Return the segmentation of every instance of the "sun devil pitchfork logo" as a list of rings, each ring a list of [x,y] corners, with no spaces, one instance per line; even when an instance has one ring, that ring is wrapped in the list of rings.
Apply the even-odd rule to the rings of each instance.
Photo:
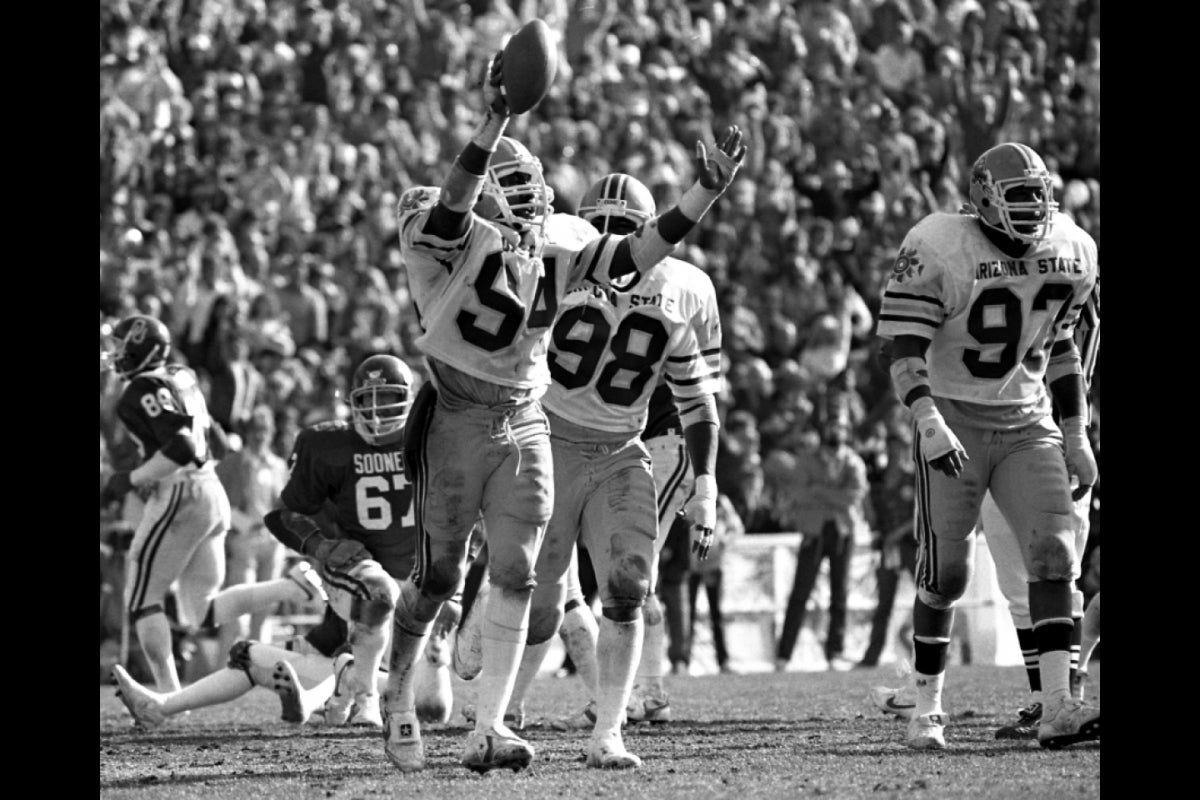
[[[920,261],[914,248],[902,248],[895,262],[892,275],[897,282],[902,283],[907,279],[912,279],[923,272],[924,266]]]

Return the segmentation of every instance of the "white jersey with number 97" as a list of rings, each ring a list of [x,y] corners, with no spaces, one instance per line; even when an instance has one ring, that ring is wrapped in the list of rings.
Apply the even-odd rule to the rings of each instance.
[[[1053,343],[1072,337],[1074,326],[1096,283],[1098,271],[1095,240],[1064,215],[1056,214],[1051,236],[1019,259],[1008,257],[991,243],[974,217],[934,213],[917,224],[905,237],[884,294],[877,333],[884,338],[913,335],[933,340],[926,357],[934,396],[989,406],[1029,407],[1031,413],[1048,413],[1049,402],[1043,382]]]

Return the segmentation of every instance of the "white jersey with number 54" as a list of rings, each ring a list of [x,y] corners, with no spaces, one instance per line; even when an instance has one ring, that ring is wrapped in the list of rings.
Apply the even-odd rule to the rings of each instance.
[[[424,354],[483,381],[524,389],[545,388],[550,379],[546,364],[546,338],[560,298],[569,286],[580,282],[585,265],[576,264],[572,257],[599,234],[592,226],[571,215],[554,214],[546,221],[546,245],[540,257],[509,247],[495,224],[473,214],[466,233],[457,240],[444,240],[422,232],[431,208],[427,206],[401,210],[399,221],[402,257],[408,272],[410,290],[424,333],[415,341]]]
[[[1070,338],[1077,320],[1097,281],[1098,263],[1096,242],[1067,216],[1056,213],[1051,236],[1019,259],[1009,258],[988,240],[975,217],[938,213],[924,218],[906,235],[884,293],[877,332],[884,338],[913,335],[933,340],[926,356],[934,396],[989,406],[1049,407],[1043,381],[1053,342]]]
[[[553,381],[542,401],[545,408],[574,423],[595,430],[636,435],[645,427],[650,398],[663,370],[675,398],[690,398],[719,392],[721,332],[714,287],[708,275],[692,265],[669,256],[641,275],[632,274],[622,283],[604,286],[587,280],[562,300],[552,333],[548,361]],[[606,247],[596,253],[602,261]]]

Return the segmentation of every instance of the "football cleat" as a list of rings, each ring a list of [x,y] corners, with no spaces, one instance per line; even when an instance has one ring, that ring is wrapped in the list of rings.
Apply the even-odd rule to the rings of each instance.
[[[503,720],[503,724],[510,729],[523,730],[526,724],[525,713],[523,704],[515,711],[509,711],[504,714]],[[476,708],[474,704],[466,703],[462,707],[461,712],[464,720],[473,725],[476,721]]]
[[[629,724],[647,723],[654,724],[665,724],[671,721],[671,712],[669,699],[665,691],[660,695],[644,692],[639,686],[635,686],[626,707],[626,719]]]
[[[475,599],[465,617],[455,631],[452,645],[451,660],[454,671],[463,681],[469,681],[476,677],[482,669],[482,637],[483,611],[490,586],[485,580],[481,585]]]
[[[906,743],[909,748],[921,750],[946,749],[944,730],[948,717],[943,713],[935,712],[912,717],[909,721],[906,737]]]
[[[310,602],[320,601],[327,602],[328,598],[323,586],[322,580],[315,569],[306,561],[299,561],[286,573],[286,577],[298,585],[306,594]]]
[[[528,766],[533,759],[534,750],[528,743],[508,730],[494,729],[486,732],[474,731],[469,735],[461,763],[469,769],[481,774],[497,768],[508,768],[516,772]]]
[[[359,692],[354,695],[352,707],[348,721],[348,725],[369,727],[382,730],[383,724],[380,706],[380,695],[376,692]]]
[[[911,719],[916,703],[916,689],[911,683],[901,688],[891,688],[884,686],[873,687],[870,691],[870,699],[873,705],[882,712],[900,719]]]
[[[596,720],[595,705],[594,701],[584,706],[581,710],[571,715],[550,721],[550,727],[555,730],[562,731],[589,730],[594,728]]]
[[[1043,708],[1041,702],[1035,702],[1017,711],[1018,718],[1014,723],[1003,726],[996,731],[995,739],[1033,739],[1037,737],[1038,727],[1042,717]]]
[[[630,769],[640,767],[642,763],[641,758],[627,751],[619,734],[611,734],[599,740],[594,740],[590,742],[586,755],[586,765],[591,768],[612,769]]]
[[[910,719],[916,706],[917,690],[912,677],[912,668],[906,659],[896,665],[895,673],[897,677],[903,680],[903,686],[899,688],[891,688],[884,686],[873,687],[870,691],[870,701],[877,709],[886,714],[892,715],[899,719]]]
[[[322,706],[321,695],[315,686],[313,690],[306,690],[302,685],[293,665],[286,661],[280,660],[275,666],[272,678],[271,688],[279,695],[281,702],[281,718],[284,722],[303,724]]]
[[[349,721],[354,702],[355,694],[352,686],[354,657],[350,652],[344,652],[335,657],[333,664],[333,673],[335,677],[334,691],[326,700],[324,706],[324,716],[326,724],[340,726],[346,725]]]
[[[1044,748],[1057,749],[1079,742],[1100,739],[1100,709],[1087,705],[1079,700],[1068,697],[1057,703],[1047,702],[1043,709],[1042,716],[1037,732],[1038,743]]]
[[[383,718],[383,733],[385,741],[385,754],[390,762],[403,772],[409,773],[423,770],[425,766],[425,756],[419,723],[414,711],[392,712],[385,711]]]
[[[118,695],[138,725],[149,729],[158,727],[166,721],[167,717],[163,710],[163,700],[161,696],[147,689],[134,680],[119,663],[111,669],[118,686]]]

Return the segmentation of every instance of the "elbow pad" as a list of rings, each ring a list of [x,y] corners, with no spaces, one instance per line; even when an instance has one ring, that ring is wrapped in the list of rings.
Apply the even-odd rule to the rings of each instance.
[[[649,269],[673,253],[676,243],[669,242],[660,231],[657,218],[649,221],[635,232],[626,238],[629,247],[632,260],[640,273]]]
[[[910,356],[894,360],[891,364],[889,370],[897,396],[905,405],[912,406],[917,399],[924,396],[930,396],[932,392],[927,363],[924,358]]]
[[[680,417],[681,426],[685,430],[695,424],[709,423],[719,429],[719,418],[716,400],[714,395],[709,394],[699,398],[692,398],[682,401],[675,399],[675,404]]]

